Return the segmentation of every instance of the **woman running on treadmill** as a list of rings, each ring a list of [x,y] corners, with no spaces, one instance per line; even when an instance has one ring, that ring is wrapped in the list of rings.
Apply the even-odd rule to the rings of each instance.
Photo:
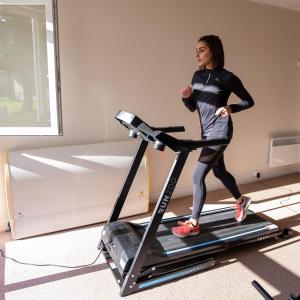
[[[209,139],[226,138],[230,141],[233,135],[233,124],[230,114],[242,111],[251,107],[254,105],[254,101],[237,76],[224,68],[224,52],[222,43],[219,37],[214,35],[206,35],[199,39],[196,46],[196,56],[199,66],[199,70],[194,73],[191,85],[183,88],[180,92],[184,105],[192,112],[197,111],[199,115],[201,131],[201,139]],[[193,204],[192,215],[190,219],[185,221],[179,221],[178,226],[172,228],[172,233],[179,237],[184,237],[200,233],[199,219],[206,197],[205,177],[212,168],[214,174],[224,185],[230,192],[236,200],[236,205],[235,218],[237,222],[241,222],[247,217],[247,209],[251,202],[251,199],[241,194],[238,188],[234,177],[226,170],[224,162],[224,152],[228,145],[216,146],[203,147],[193,172]],[[239,103],[227,105],[227,101],[232,91],[240,100]]]

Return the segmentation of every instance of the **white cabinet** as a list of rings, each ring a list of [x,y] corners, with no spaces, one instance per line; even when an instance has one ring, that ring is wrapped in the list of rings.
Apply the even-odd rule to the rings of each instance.
[[[138,148],[138,141],[131,141],[70,146],[14,151],[8,153],[9,175],[11,193],[10,206],[10,220],[14,239],[22,238],[105,221],[110,215],[113,206],[129,170],[133,158]],[[144,156],[122,211],[121,217],[148,212],[149,198],[149,190],[147,160]]]

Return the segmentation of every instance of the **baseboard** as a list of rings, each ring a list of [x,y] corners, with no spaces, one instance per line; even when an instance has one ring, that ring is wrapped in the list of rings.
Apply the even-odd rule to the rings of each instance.
[[[243,176],[238,176],[240,177],[236,178],[238,184],[245,184],[249,183],[258,182],[262,180],[283,176],[299,172],[300,170],[299,166],[295,166],[291,167],[281,167],[269,168],[265,170],[261,171],[259,169],[260,174],[260,178],[258,179],[253,175],[255,174],[249,174],[249,173]]]
[[[274,168],[269,168],[260,172],[260,178],[258,179],[252,174],[248,173],[242,176],[235,177],[238,185],[251,183],[256,182],[263,180],[295,173],[300,172],[300,166],[295,166],[297,167],[293,167],[287,168],[288,167]],[[193,195],[192,185],[188,186],[177,186],[174,191],[172,197],[174,199]],[[206,181],[206,185],[207,191],[211,191],[225,188],[219,180],[215,179],[217,180],[212,180]],[[159,197],[160,192],[154,192],[150,194],[150,202],[155,203]]]

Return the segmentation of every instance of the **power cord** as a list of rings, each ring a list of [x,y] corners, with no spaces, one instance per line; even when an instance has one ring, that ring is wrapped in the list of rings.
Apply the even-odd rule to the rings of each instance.
[[[2,257],[6,259],[9,259],[17,263],[25,265],[38,266],[46,267],[47,266],[52,266],[66,268],[74,269],[75,268],[87,267],[93,265],[98,259],[103,250],[103,248],[102,246],[98,255],[94,261],[92,263],[84,265],[72,266],[68,266],[52,264],[37,264],[22,262],[8,256],[4,255],[4,252],[1,248],[0,250]]]
[[[76,268],[87,267],[92,265],[96,262],[106,246],[111,242],[109,242],[104,245],[101,242],[101,248],[99,249],[99,253],[96,258],[92,263],[84,265],[73,266],[69,266],[53,264],[36,264],[24,262],[19,261],[11,257],[9,257],[4,254],[4,250],[0,249],[1,255],[3,258],[12,260],[13,261],[17,263],[25,265],[38,266],[46,267],[47,266],[52,266],[66,268],[74,269]]]
[[[274,188],[283,190],[288,191],[289,191],[289,196],[288,194],[287,199],[284,199],[278,202],[283,206],[284,206],[288,209],[294,213],[299,214],[299,212],[289,207],[286,207],[284,203],[283,202],[289,201],[291,196],[293,192],[292,190],[288,188],[276,187],[269,185],[265,183],[259,182],[260,184],[269,188]]]

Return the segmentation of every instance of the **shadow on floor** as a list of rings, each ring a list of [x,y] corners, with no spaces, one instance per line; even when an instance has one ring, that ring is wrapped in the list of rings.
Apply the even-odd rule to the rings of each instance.
[[[236,262],[242,263],[248,269],[277,289],[281,293],[273,299],[288,299],[290,291],[297,295],[300,293],[300,281],[299,277],[266,255],[269,252],[298,243],[300,243],[300,233],[294,231],[291,240],[263,241],[259,243],[235,248],[223,253],[215,254],[214,257],[217,262],[216,269]],[[55,274],[25,281],[11,284],[5,286],[4,275],[5,265],[5,261],[0,255],[0,299],[5,299],[5,293],[42,284],[103,270],[108,268],[105,263]],[[293,176],[284,176],[279,178],[267,180],[253,184],[244,185],[240,187],[242,193],[258,192],[267,188],[278,188],[286,191],[285,195],[256,200],[256,204],[278,199],[284,197],[289,197],[292,195],[298,195],[300,192],[291,192],[290,188],[282,186],[295,184],[300,182],[300,173]],[[192,197],[184,197],[186,198],[172,200],[168,208],[167,212],[171,212],[176,215],[191,214]],[[295,227],[300,225],[300,214],[278,220],[273,220],[269,217],[264,215],[263,211],[258,214],[281,227]],[[225,190],[208,192],[207,204],[220,204],[220,200],[227,199],[232,196]],[[145,218],[150,216],[155,204],[151,204],[149,213],[128,218],[125,220],[133,220]],[[3,250],[5,241],[0,235],[0,245]],[[276,208],[287,207],[296,204],[294,203],[281,206]],[[99,224],[81,227],[83,228],[99,226]],[[6,237],[6,242],[12,239]],[[259,293],[256,299],[261,299]],[[268,251],[263,249],[269,247]],[[95,246],[98,242],[99,241],[95,241]],[[218,201],[213,199],[221,199]],[[252,279],[257,281],[257,278]]]

